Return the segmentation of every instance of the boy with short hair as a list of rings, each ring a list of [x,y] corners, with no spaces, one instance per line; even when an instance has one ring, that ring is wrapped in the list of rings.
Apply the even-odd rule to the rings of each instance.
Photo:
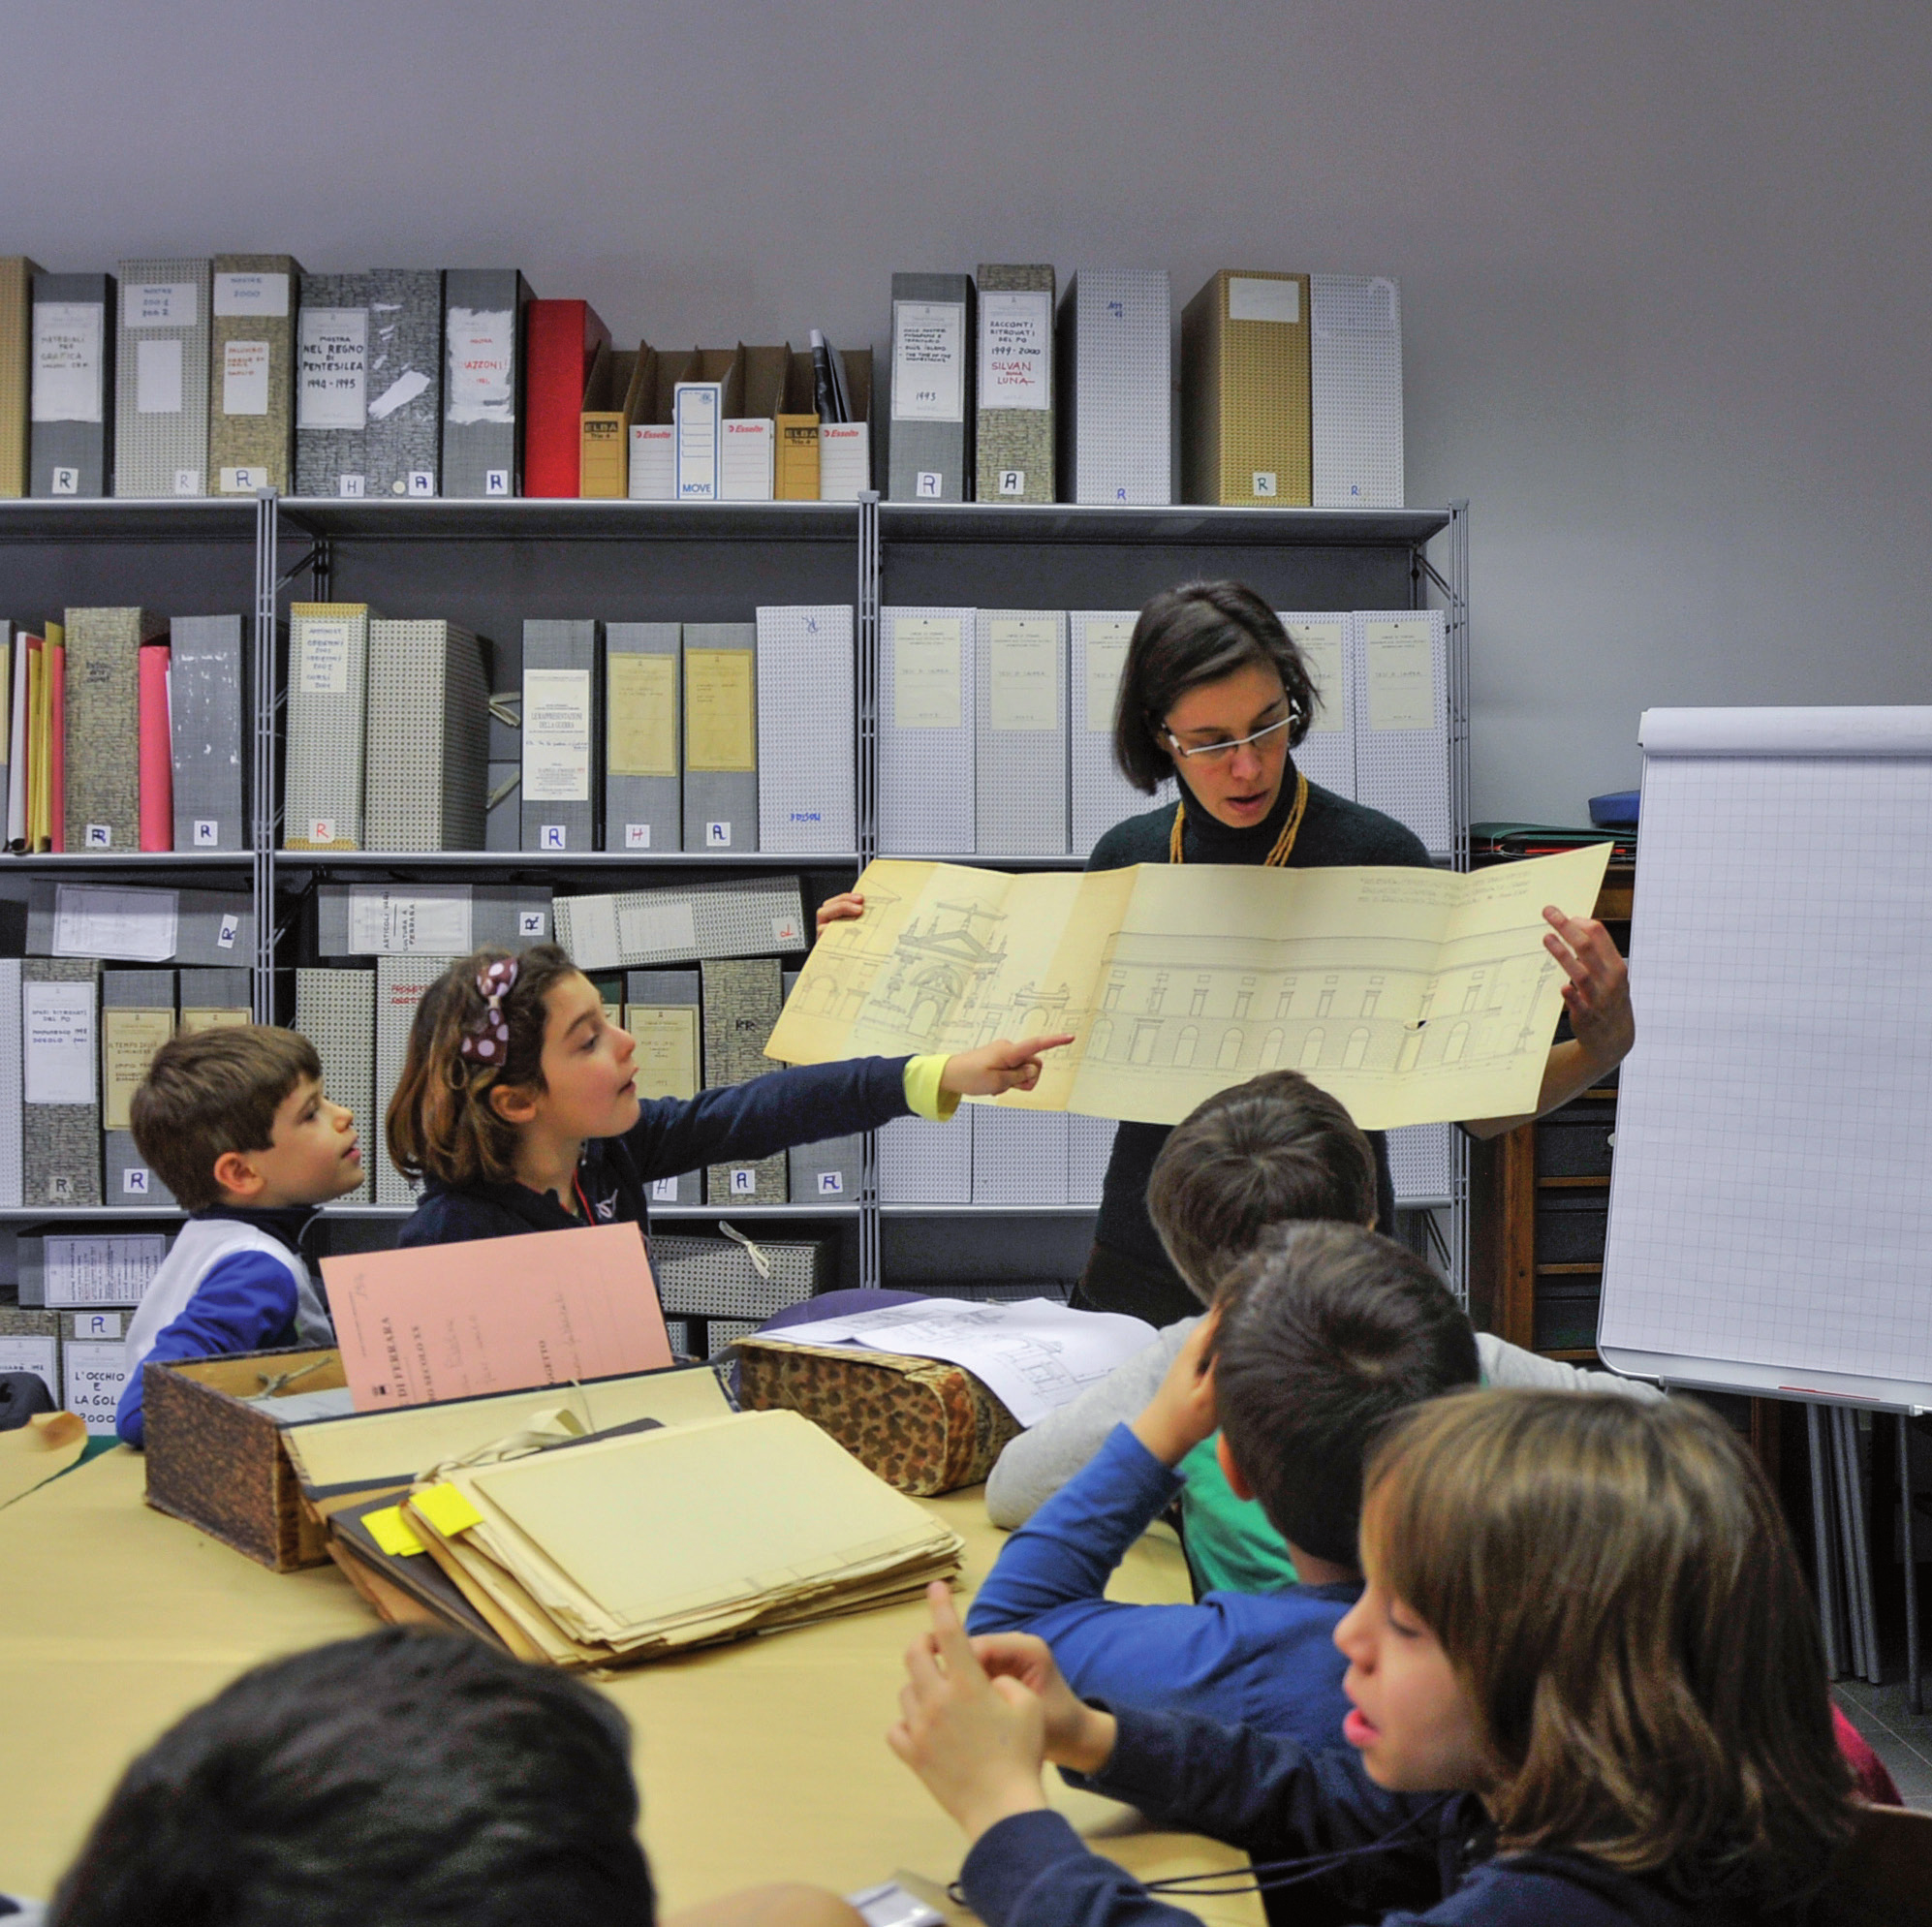
[[[332,1328],[298,1245],[320,1205],[358,1187],[363,1174],[353,1115],[324,1096],[320,1062],[310,1041],[292,1031],[252,1024],[179,1035],[158,1049],[131,1104],[131,1129],[142,1156],[188,1213],[188,1220],[135,1313],[124,1347],[129,1375],[115,1419],[118,1438],[136,1447],[144,1443],[142,1370],[144,1363],[333,1341]]]
[[[1362,1591],[1356,1547],[1363,1461],[1376,1430],[1408,1405],[1479,1383],[1476,1335],[1445,1286],[1414,1254],[1361,1227],[1329,1222],[1275,1228],[1225,1281],[1217,1307],[1188,1332],[1154,1398],[1130,1426],[1116,1427],[1093,1461],[1011,1538],[974,1601],[966,1623],[973,1634],[1023,1631],[1045,1638],[1075,1694],[1146,1707],[1174,1707],[1292,1735],[1312,1747],[1334,1746],[1347,1707],[1332,1632]],[[1262,1592],[1210,1591],[1198,1605],[1137,1606],[1106,1601],[1103,1593],[1113,1565],[1181,1487],[1176,1466],[1218,1429],[1220,1467],[1236,1497],[1258,1500],[1292,1559],[1300,1582]]]

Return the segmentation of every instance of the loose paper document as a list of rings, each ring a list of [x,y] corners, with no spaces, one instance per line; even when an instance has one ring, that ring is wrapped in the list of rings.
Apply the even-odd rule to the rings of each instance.
[[[934,863],[876,860],[859,879],[865,916],[830,926],[811,952],[766,1049],[778,1061],[815,1064],[857,1055],[961,1051],[992,1039],[1071,1030],[1076,1043],[1048,1057],[1038,1088],[999,1100],[1012,1106],[1174,1124],[1208,1096],[1268,1069],[1295,1068],[1342,1102],[1364,1130],[1525,1113],[1534,1108],[1566,979],[1542,948],[1544,904],[1589,916],[1610,855],[1607,843],[1467,875],[1426,869],[1140,865],[1111,872],[1013,875]]]
[[[872,1350],[945,1360],[964,1367],[983,1382],[1021,1425],[1032,1426],[1155,1340],[1155,1327],[1130,1316],[1077,1311],[1046,1299],[993,1304],[938,1298],[790,1326],[772,1335],[780,1341],[822,1346],[850,1344]]]
[[[613,1225],[481,1241],[458,1247],[433,1247],[326,1258],[323,1268],[347,1381],[359,1413],[655,1369],[672,1362],[663,1317],[638,1226]]]

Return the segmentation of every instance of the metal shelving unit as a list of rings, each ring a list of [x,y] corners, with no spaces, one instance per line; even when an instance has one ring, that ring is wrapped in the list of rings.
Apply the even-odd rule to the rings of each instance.
[[[657,504],[632,502],[276,499],[0,501],[0,606],[23,607],[125,602],[167,607],[252,610],[252,851],[229,855],[86,855],[11,858],[18,873],[117,873],[145,882],[195,871],[249,870],[256,913],[254,1012],[264,1022],[288,1013],[286,899],[323,876],[598,876],[702,871],[857,872],[878,851],[879,611],[883,602],[1061,607],[1135,606],[1159,589],[1200,575],[1239,575],[1283,607],[1443,606],[1448,614],[1455,867],[1468,867],[1469,524],[1467,505],[1389,511],[890,503]],[[280,850],[281,619],[297,583],[306,598],[360,600],[390,615],[431,610],[499,640],[499,687],[523,617],[595,610],[605,619],[743,619],[758,602],[855,602],[858,850],[835,855],[483,852],[312,853]],[[1056,1220],[1071,1233],[1093,1207],[880,1204],[876,1144],[867,1138],[859,1197],[842,1205],[658,1206],[653,1218],[857,1221],[857,1278],[876,1285],[889,1262],[886,1228],[912,1234],[923,1219],[956,1245],[975,1222],[1027,1277],[1039,1275],[1035,1246]],[[1459,1141],[1442,1253],[1459,1288],[1467,1275],[1468,1161]],[[0,1214],[6,1222],[162,1221],[178,1213],[33,1209]],[[1072,858],[969,859],[1007,870],[1074,867]],[[330,1206],[331,1219],[403,1217],[402,1207]]]

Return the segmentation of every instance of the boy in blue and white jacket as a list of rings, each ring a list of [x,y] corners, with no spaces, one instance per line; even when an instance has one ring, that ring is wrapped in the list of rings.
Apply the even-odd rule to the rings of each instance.
[[[116,1433],[127,1445],[143,1445],[142,1369],[145,1363],[333,1341],[333,1329],[297,1246],[320,1205],[358,1187],[363,1174],[353,1115],[324,1096],[320,1062],[310,1041],[292,1030],[241,1025],[180,1035],[158,1049],[130,1107],[133,1134],[141,1155],[190,1216],[131,1321],[125,1348],[128,1377],[117,1413]]]

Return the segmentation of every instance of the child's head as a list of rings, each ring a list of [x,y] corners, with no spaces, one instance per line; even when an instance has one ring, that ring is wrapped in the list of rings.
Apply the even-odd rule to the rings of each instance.
[[[1372,1227],[1377,1213],[1377,1178],[1372,1149],[1342,1104],[1293,1070],[1265,1072],[1208,1098],[1170,1133],[1150,1175],[1146,1198],[1150,1217],[1178,1273],[1203,1303],[1211,1303],[1222,1276],[1254,1249],[1265,1227],[1290,1221],[1328,1220]]]
[[[638,1121],[634,1039],[604,1021],[602,997],[560,948],[545,944],[515,953],[490,946],[458,962],[424,992],[414,1015],[404,1066],[385,1122],[390,1158],[405,1174],[452,1185],[511,1182],[515,1176],[517,1146],[535,1124],[565,1139],[619,1135]]]
[[[158,1048],[129,1108],[132,1132],[140,1154],[185,1210],[203,1210],[221,1203],[265,1207],[324,1202],[354,1189],[364,1175],[352,1115],[322,1093],[320,1061],[310,1041],[291,1030],[248,1024],[178,1035]]]
[[[1376,1781],[1403,1791],[1460,1786],[1481,1793],[1507,1849],[1574,1849],[1634,1873],[1663,1872],[1684,1893],[1803,1896],[1850,1833],[1850,1776],[1835,1743],[1817,1624],[1776,1500],[1750,1455],[1720,1419],[1689,1398],[1645,1405],[1613,1395],[1509,1388],[1442,1399],[1400,1417],[1378,1444],[1368,1470],[1360,1544],[1369,1590],[1335,1633],[1351,1663],[1346,1689],[1358,1707],[1348,1731]]]
[[[650,1927],[655,1911],[648,1868],[634,1832],[638,1812],[626,1724],[612,1704],[564,1673],[515,1662],[466,1636],[392,1629],[258,1666],[183,1719],[129,1767],[62,1883],[49,1911],[50,1927],[162,1927],[213,1919],[240,1927],[395,1927],[405,1922],[460,1920],[476,1927]]]
[[[1359,1226],[1318,1222],[1264,1232],[1259,1249],[1223,1282],[1221,1324],[1214,1343],[1214,1383],[1225,1463],[1236,1489],[1253,1495],[1290,1546],[1348,1568],[1356,1564],[1364,1459],[1380,1428],[1405,1408],[1479,1382],[1480,1366],[1471,1322],[1441,1280],[1413,1252]]]

